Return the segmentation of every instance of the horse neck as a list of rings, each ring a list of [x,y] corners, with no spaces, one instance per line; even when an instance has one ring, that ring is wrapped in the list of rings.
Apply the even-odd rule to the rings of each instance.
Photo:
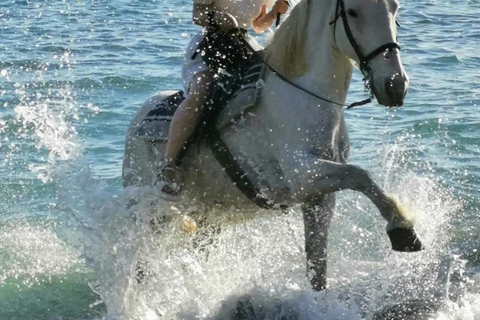
[[[304,74],[292,80],[297,84],[310,91],[322,97],[341,103],[345,102],[349,87],[353,69],[351,62],[340,52],[335,42],[333,26],[329,24],[334,18],[335,14],[336,0],[324,1],[310,0],[309,9],[309,13],[305,46],[305,52],[308,68]]]

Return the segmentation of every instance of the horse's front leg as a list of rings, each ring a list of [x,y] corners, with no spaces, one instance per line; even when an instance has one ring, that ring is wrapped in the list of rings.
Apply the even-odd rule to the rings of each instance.
[[[302,208],[304,220],[305,232],[305,247],[307,262],[307,273],[314,290],[319,291],[326,289],[327,267],[327,247],[328,229],[334,212],[335,204],[335,195],[332,193],[322,196],[308,204],[304,204]]]
[[[316,159],[306,161],[304,159],[294,172],[297,176],[287,177],[292,181],[296,181],[296,185],[292,185],[292,189],[297,199],[301,200],[305,203],[321,194],[331,193],[339,190],[350,189],[361,192],[366,196],[374,203],[388,223],[387,230],[392,245],[392,249],[398,251],[418,251],[422,249],[422,245],[413,228],[413,222],[394,199],[386,194],[372,179],[367,171],[357,166]]]

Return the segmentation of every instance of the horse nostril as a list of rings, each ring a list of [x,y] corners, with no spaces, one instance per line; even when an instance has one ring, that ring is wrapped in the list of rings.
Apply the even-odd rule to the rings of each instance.
[[[388,98],[390,102],[391,106],[401,106],[403,105],[403,101],[406,94],[406,88],[405,84],[399,81],[395,81],[398,79],[390,79],[385,81],[384,86],[385,94]]]

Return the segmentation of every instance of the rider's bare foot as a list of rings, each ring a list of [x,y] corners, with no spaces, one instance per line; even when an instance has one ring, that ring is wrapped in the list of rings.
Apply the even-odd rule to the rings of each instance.
[[[162,168],[157,178],[156,186],[160,189],[162,193],[173,196],[179,195],[180,191],[180,179],[178,169],[175,164],[169,163]]]

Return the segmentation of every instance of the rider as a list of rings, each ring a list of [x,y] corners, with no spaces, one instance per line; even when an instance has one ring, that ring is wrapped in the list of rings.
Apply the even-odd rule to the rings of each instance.
[[[170,126],[168,142],[165,157],[166,164],[161,170],[157,180],[157,184],[163,192],[173,195],[178,194],[180,181],[176,162],[188,139],[192,136],[199,124],[202,117],[204,104],[210,92],[218,73],[219,63],[211,63],[212,56],[204,52],[200,52],[199,47],[208,51],[208,49],[215,50],[214,57],[218,56],[217,50],[226,50],[221,45],[217,48],[211,49],[208,36],[211,29],[226,34],[230,31],[238,28],[245,29],[252,26],[255,32],[260,33],[268,29],[274,22],[278,14],[283,14],[287,11],[288,6],[285,0],[277,0],[271,11],[267,13],[267,8],[274,0],[194,0],[193,11],[193,23],[204,27],[203,31],[193,37],[188,46],[182,70],[182,78],[187,96],[176,111]]]

